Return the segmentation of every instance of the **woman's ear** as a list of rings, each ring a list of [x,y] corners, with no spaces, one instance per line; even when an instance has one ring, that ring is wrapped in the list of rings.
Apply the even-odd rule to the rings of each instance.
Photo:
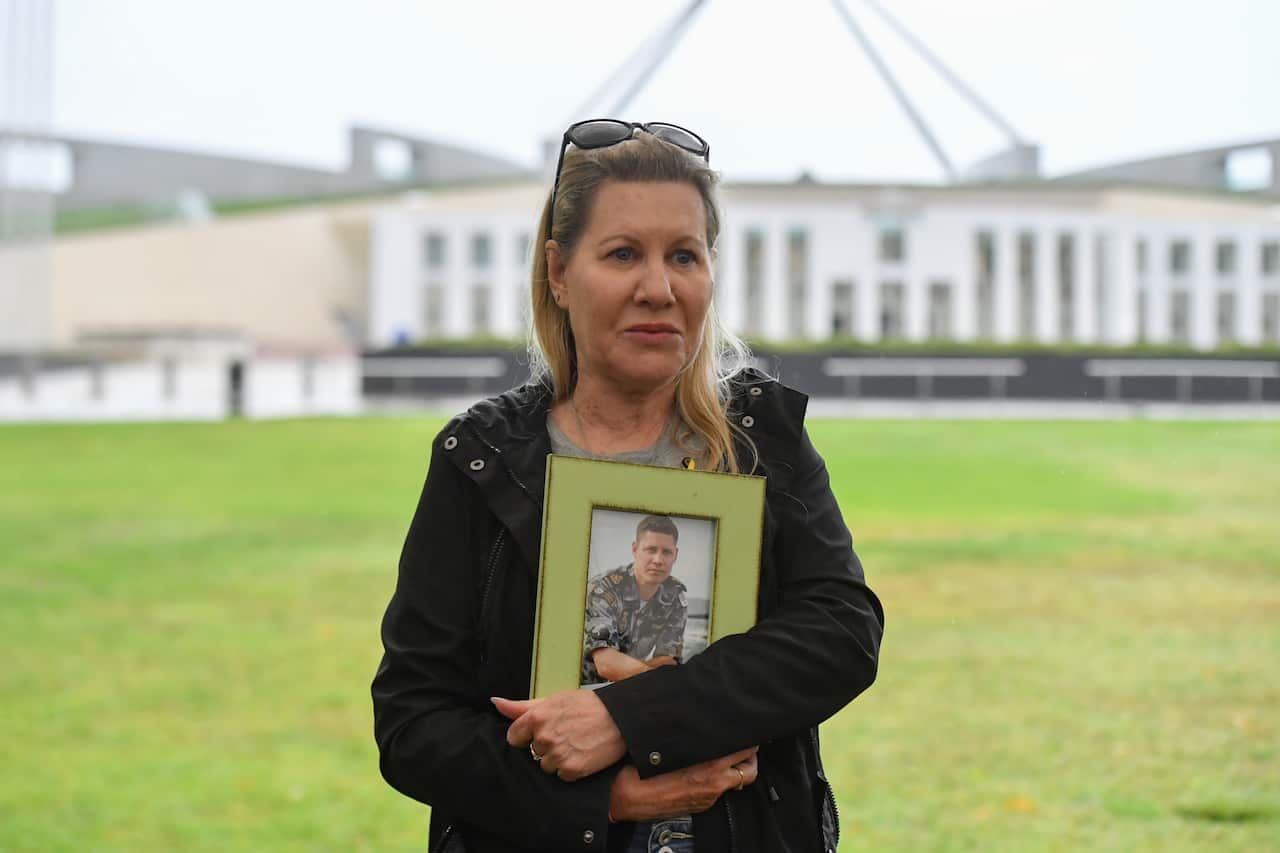
[[[544,246],[547,268],[548,281],[553,298],[558,306],[565,308],[567,295],[567,287],[564,276],[565,270],[565,263],[556,240],[548,240]]]

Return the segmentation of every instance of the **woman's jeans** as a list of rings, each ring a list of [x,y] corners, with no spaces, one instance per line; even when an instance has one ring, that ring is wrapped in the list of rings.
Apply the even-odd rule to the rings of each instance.
[[[645,825],[638,825],[626,853],[694,853],[692,829],[692,817],[653,820],[649,825],[647,833]]]

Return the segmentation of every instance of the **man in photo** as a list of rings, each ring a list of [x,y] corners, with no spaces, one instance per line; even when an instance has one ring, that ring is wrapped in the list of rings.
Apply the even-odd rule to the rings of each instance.
[[[655,667],[680,663],[687,615],[686,586],[671,574],[678,555],[678,529],[671,517],[650,515],[640,519],[631,548],[633,561],[589,580],[586,604],[582,685],[618,681]]]

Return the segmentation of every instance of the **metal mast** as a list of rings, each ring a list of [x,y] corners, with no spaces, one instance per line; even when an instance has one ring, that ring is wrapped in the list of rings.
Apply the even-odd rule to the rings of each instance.
[[[949,158],[927,124],[872,43],[856,21],[842,0],[832,0],[833,4],[844,20],[846,25],[893,95],[904,112],[936,159],[949,180],[956,181],[957,173]]]
[[[672,53],[690,27],[698,12],[708,0],[691,0],[675,15],[666,21],[656,30],[630,55],[573,112],[570,116],[544,143],[544,159],[554,162],[561,131],[574,121],[595,117],[619,117]],[[609,95],[621,89],[621,94],[606,108],[601,110],[598,115],[593,113]]]
[[[1025,145],[1024,141],[1010,123],[968,85],[918,38],[888,12],[878,0],[864,0],[868,5],[919,55],[945,80],[976,109],[990,121],[1001,129],[1015,146]]]
[[[53,216],[52,175],[53,150],[47,139],[52,115],[52,0],[0,0],[0,350],[31,352],[48,346],[51,333],[50,298],[50,248]]]

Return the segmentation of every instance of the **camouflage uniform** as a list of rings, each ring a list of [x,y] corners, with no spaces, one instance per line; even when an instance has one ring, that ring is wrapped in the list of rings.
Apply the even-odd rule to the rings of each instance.
[[[687,615],[686,586],[673,576],[668,576],[647,603],[641,600],[632,564],[627,564],[591,579],[587,597],[581,684],[605,683],[596,669],[590,654],[596,649],[609,647],[642,661],[668,655],[680,661],[683,650],[683,637]]]

